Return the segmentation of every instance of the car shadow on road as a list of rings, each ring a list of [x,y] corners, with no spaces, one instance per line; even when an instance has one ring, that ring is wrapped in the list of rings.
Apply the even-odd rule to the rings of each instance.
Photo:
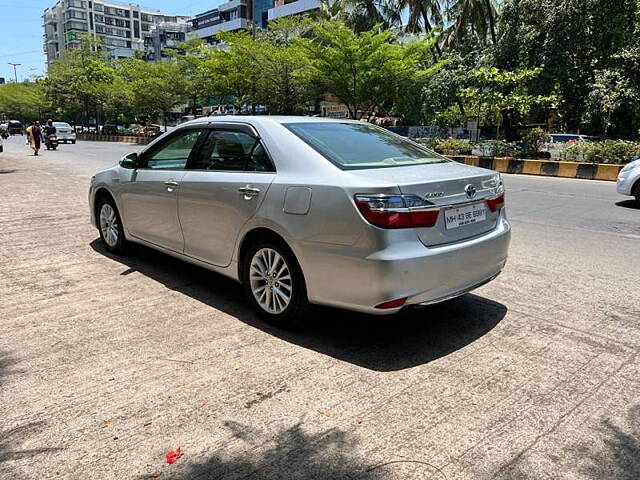
[[[317,306],[300,328],[294,331],[279,329],[263,322],[247,303],[241,286],[233,280],[179,260],[149,248],[135,245],[128,256],[118,256],[107,252],[100,240],[96,239],[90,245],[97,252],[128,267],[121,275],[138,272],[172,289],[234,317],[251,326],[286,341],[353,364],[376,371],[397,371],[428,363],[468,346],[492,330],[506,315],[508,309],[504,305],[476,295],[470,294],[442,304],[408,311],[388,317],[380,317]]]
[[[635,200],[623,200],[625,201],[620,201],[616,203],[616,207],[617,206],[630,209],[635,209],[640,210],[640,202],[636,202]]]

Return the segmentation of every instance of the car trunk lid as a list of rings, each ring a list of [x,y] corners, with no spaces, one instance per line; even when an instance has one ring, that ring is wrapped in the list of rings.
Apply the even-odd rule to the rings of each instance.
[[[413,194],[427,200],[440,209],[440,214],[434,227],[415,229],[420,240],[427,246],[436,246],[455,242],[481,235],[496,228],[499,212],[492,212],[485,201],[496,197],[499,180],[497,172],[454,162],[440,163],[414,166],[359,170],[354,173],[358,176],[366,177],[369,182],[377,180],[396,184],[401,194]]]

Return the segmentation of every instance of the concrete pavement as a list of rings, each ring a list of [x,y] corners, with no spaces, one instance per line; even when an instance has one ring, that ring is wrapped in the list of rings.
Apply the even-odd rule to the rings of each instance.
[[[82,141],[33,158],[20,136],[11,138],[0,156],[0,420],[0,479],[143,479],[159,473],[161,479],[239,478],[346,479],[635,479],[640,478],[640,211],[616,193],[612,183],[537,177],[506,176],[507,206],[514,230],[510,261],[501,278],[469,295],[448,303],[389,318],[378,318],[319,308],[304,330],[293,334],[264,325],[245,305],[241,288],[229,280],[141,247],[125,258],[106,254],[89,222],[86,198],[90,175],[140,146]],[[184,454],[173,466],[165,463],[164,454],[180,446]]]

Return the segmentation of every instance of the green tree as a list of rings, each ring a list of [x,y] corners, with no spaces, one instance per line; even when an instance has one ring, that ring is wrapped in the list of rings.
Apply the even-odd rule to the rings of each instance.
[[[590,123],[603,131],[606,137],[609,133],[611,128],[615,126],[614,119],[614,115],[624,106],[638,105],[638,87],[634,88],[628,78],[620,70],[614,69],[603,69],[595,72],[593,82],[585,105],[586,107],[584,118],[586,123]]]
[[[320,16],[323,20],[330,21],[337,21],[343,23],[358,33],[364,32],[372,29],[377,25],[381,28],[388,28],[401,25],[401,14],[402,7],[399,7],[395,0],[321,0]]]
[[[625,54],[632,53],[638,43],[638,14],[639,8],[637,0],[621,0],[613,2],[606,0],[510,0],[504,3],[499,23],[499,40],[495,50],[495,64],[498,68],[512,70],[544,64],[544,71],[532,86],[535,94],[548,95],[558,86],[559,106],[563,127],[569,131],[592,130],[603,128],[606,122],[595,117],[606,114],[593,101],[591,93],[596,82],[597,72],[613,68],[623,73],[634,87],[638,84],[634,74],[633,58],[624,59]],[[613,114],[612,124],[618,125],[618,131],[636,131],[639,125],[638,116],[633,114],[635,106],[628,109],[622,107]],[[587,114],[589,108],[597,109]]]
[[[531,94],[528,85],[542,73],[542,68],[526,69],[514,71],[504,71],[494,68],[482,68],[470,73],[475,85],[460,92],[460,96],[466,99],[472,105],[477,105],[478,110],[482,112],[498,124],[498,137],[500,133],[500,126],[504,129],[505,138],[509,141],[514,140],[514,128],[519,119],[527,118],[533,106],[550,106],[556,99],[555,95],[543,96]]]
[[[100,45],[99,41],[84,35],[81,40],[81,47],[77,49],[66,49],[58,60],[51,65],[46,82],[48,96],[62,117],[67,119],[69,115],[77,116],[79,111],[83,113],[85,123],[89,124],[89,118],[93,114],[97,123],[99,120],[99,112],[109,94],[114,77],[114,71],[105,61],[105,54],[97,50]]]
[[[165,132],[167,129],[168,113],[185,100],[184,91],[180,84],[180,70],[175,60],[151,63],[135,58],[126,58],[119,63],[118,71],[122,78],[128,85],[133,106],[138,115],[154,118],[160,115],[162,116]]]
[[[451,24],[450,31],[450,38],[453,43],[457,43],[470,34],[475,35],[482,44],[486,43],[487,38],[491,38],[493,44],[497,44],[497,30],[496,23],[497,11],[494,0],[446,0],[447,4],[446,11],[448,20]]]
[[[44,115],[48,113],[50,109],[43,82],[40,78],[19,83],[11,83],[0,85],[0,115],[5,115],[8,119],[33,120],[42,120]]]
[[[408,87],[433,75],[442,65],[431,63],[429,52],[435,42],[435,38],[402,44],[392,41],[392,33],[388,30],[380,30],[379,26],[360,34],[341,24],[334,22],[321,22],[313,26],[314,39],[299,38],[295,41],[306,52],[310,63],[308,74],[319,90],[334,94],[347,106],[351,118],[358,119],[371,114],[380,107],[393,105],[399,96],[406,94]]]

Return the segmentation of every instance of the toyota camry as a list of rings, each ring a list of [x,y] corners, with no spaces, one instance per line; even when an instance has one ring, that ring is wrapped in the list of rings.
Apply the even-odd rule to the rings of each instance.
[[[251,305],[271,323],[288,326],[302,321],[310,304],[326,305],[374,314],[391,314],[408,307],[433,304],[460,296],[496,278],[506,263],[510,238],[502,179],[497,172],[453,162],[405,138],[364,122],[308,117],[206,117],[186,123],[157,139],[140,153],[126,155],[118,165],[96,174],[91,181],[89,197],[91,217],[108,251],[123,255],[129,242],[142,244],[230,277],[242,283]]]

